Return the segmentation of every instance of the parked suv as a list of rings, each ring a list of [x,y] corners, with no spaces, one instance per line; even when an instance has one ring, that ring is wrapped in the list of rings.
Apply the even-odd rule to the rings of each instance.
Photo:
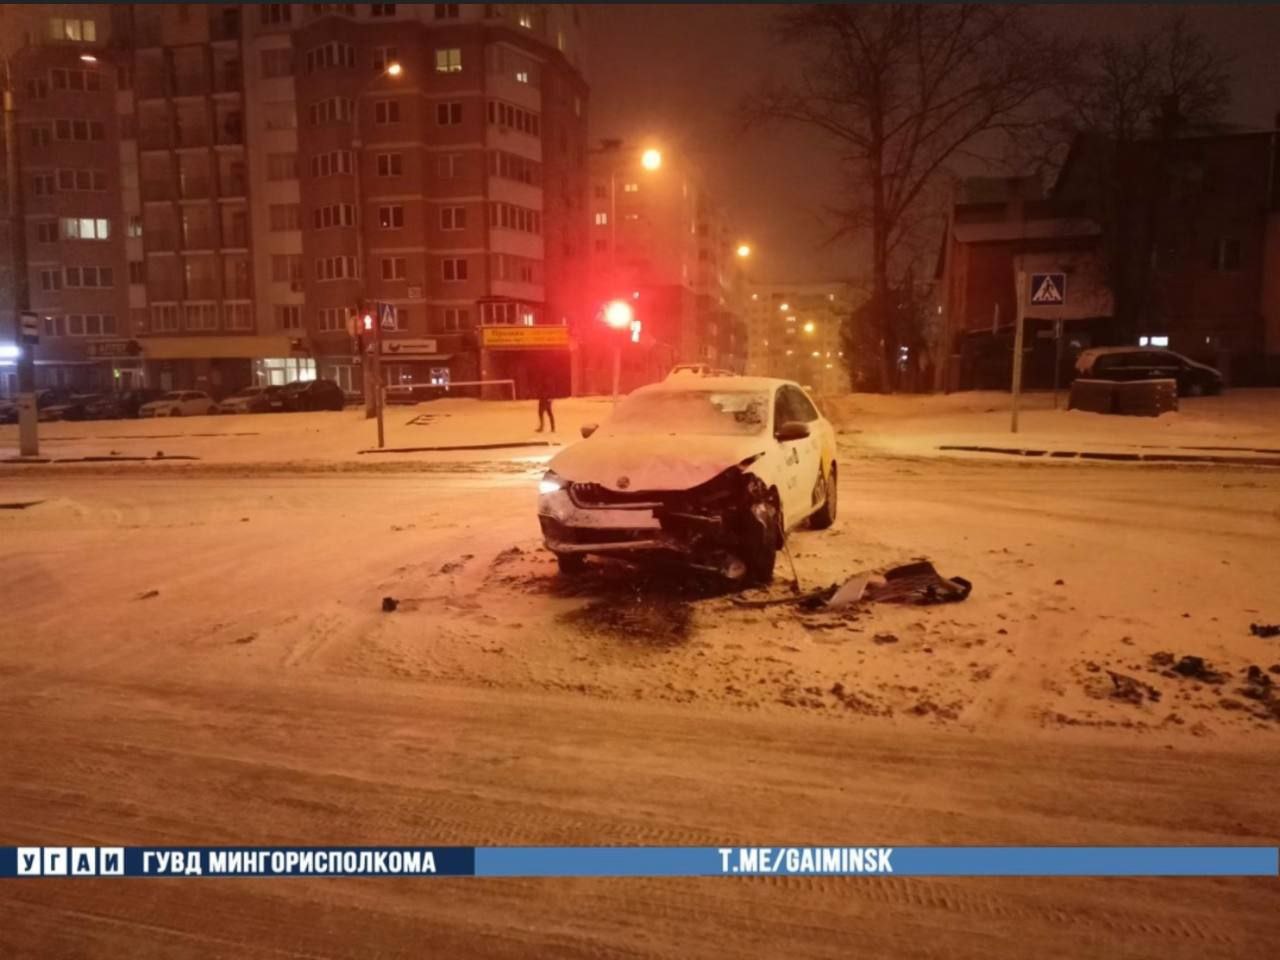
[[[343,410],[345,403],[345,395],[342,389],[335,381],[326,379],[318,379],[307,381],[295,381],[280,388],[285,410],[294,411]]]
[[[1217,395],[1223,388],[1223,377],[1219,371],[1209,366],[1192,360],[1171,350],[1145,347],[1104,347],[1084,350],[1076,360],[1076,370],[1079,378],[1115,381],[1132,381],[1156,379],[1172,379],[1177,382],[1179,396]]]

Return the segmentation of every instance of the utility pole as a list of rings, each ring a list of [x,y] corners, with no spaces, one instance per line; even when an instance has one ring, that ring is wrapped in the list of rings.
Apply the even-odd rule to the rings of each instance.
[[[378,303],[374,331],[374,374],[373,378],[376,395],[377,442],[379,450],[384,447],[384,421],[385,389],[382,368],[382,304]]]
[[[1012,371],[1012,384],[1011,433],[1018,433],[1018,424],[1020,397],[1022,378],[1024,332],[1024,301],[1026,276],[1019,267],[1016,277],[1016,291],[1015,330]]]
[[[19,450],[21,457],[37,456],[39,452],[36,399],[34,347],[22,333],[24,315],[30,312],[30,297],[26,242],[26,222],[17,126],[11,58],[4,60],[4,120],[5,162],[8,208],[15,339],[19,351],[17,363],[19,430]]]

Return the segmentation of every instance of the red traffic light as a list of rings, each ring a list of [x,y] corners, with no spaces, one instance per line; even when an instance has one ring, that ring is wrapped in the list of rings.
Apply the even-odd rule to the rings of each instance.
[[[618,330],[625,330],[630,328],[634,320],[634,311],[630,304],[623,300],[615,300],[606,304],[603,313],[604,322],[609,326]]]

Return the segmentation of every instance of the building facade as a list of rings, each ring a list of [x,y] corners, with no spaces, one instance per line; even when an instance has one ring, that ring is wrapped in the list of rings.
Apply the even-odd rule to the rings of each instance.
[[[1280,383],[1280,231],[1280,185],[1277,180],[1277,131],[1262,131],[1176,137],[1167,141],[1140,141],[1118,148],[1092,138],[1077,138],[1051,190],[1044,192],[1037,178],[977,179],[958,183],[937,264],[937,389],[1004,388],[1010,384],[1015,321],[1019,313],[1028,320],[1025,383],[1044,388],[1071,379],[1075,354],[1090,346],[1123,345],[1167,347],[1219,368],[1233,385]],[[1065,278],[1064,303],[1050,307],[1036,306],[1017,286],[1018,274],[1055,273]],[[1129,289],[1143,291],[1142,303],[1130,302],[1126,317],[1115,293],[1115,276],[1121,265],[1143,277]]]
[[[795,381],[818,394],[841,392],[849,387],[842,328],[858,304],[855,286],[846,282],[820,283],[754,283],[750,285],[748,317],[749,322],[747,371],[753,375],[777,377]]]
[[[78,8],[51,4],[27,8],[29,42],[13,58],[19,89],[48,77],[49,93],[19,103],[23,131],[50,124],[49,145],[38,139],[22,156],[25,179],[61,169],[51,161],[62,115],[108,118],[86,132],[85,157],[62,151],[103,188],[83,197],[57,194],[47,202],[30,190],[29,230],[63,211],[89,222],[109,284],[69,286],[64,268],[61,289],[44,291],[38,247],[29,247],[34,304],[51,333],[36,355],[49,383],[65,379],[52,362],[66,352],[115,354],[99,364],[116,383],[204,388],[221,395],[249,382],[280,383],[319,375],[359,392],[365,363],[352,336],[357,317],[383,303],[384,379],[390,384],[513,381],[519,395],[569,389],[570,353],[583,317],[587,252],[586,85],[581,73],[581,16],[573,6],[417,4],[138,5],[82,5],[73,40],[64,24]],[[99,77],[54,89],[67,68]],[[114,320],[90,326],[84,300]],[[99,378],[75,377],[84,388],[100,388]],[[97,239],[97,220],[107,220],[105,240]]]
[[[740,373],[746,365],[745,281],[742,264],[735,252],[738,240],[727,212],[704,186],[695,164],[678,151],[667,146],[604,141],[590,153],[590,299],[595,315],[594,328],[582,337],[581,380],[584,392],[603,393],[610,389],[614,335],[601,320],[605,305],[619,299],[630,302],[640,326],[637,336],[623,338],[621,379],[624,391],[661,378],[678,362],[702,362]]]

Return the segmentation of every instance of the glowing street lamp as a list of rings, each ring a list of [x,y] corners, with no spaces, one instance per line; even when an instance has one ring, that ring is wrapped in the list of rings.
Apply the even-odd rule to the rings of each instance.
[[[743,259],[747,258],[751,255],[752,250],[749,244],[743,243],[737,247],[736,252],[738,257]]]
[[[648,148],[642,154],[641,159],[641,163],[644,168],[651,171],[659,169],[662,164],[662,155],[660,151],[654,148]]]
[[[812,321],[808,321],[803,325],[803,329],[805,333],[810,334],[814,333],[815,329],[815,325]]]
[[[789,303],[782,303],[779,308],[781,312],[785,312],[789,310]]]
[[[389,76],[394,77],[400,76],[403,70],[402,65],[398,62],[394,61],[387,65],[384,72]]]

